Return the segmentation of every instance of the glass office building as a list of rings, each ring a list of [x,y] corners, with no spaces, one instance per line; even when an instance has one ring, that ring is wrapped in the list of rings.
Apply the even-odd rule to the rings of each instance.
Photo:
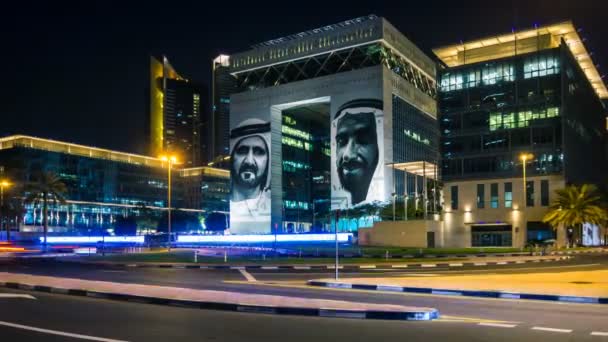
[[[419,199],[420,208],[426,208],[425,213],[437,208],[438,196],[429,198],[425,180],[437,178],[439,133],[436,118],[436,96],[435,63],[386,20],[374,14],[256,44],[248,51],[230,55],[230,73],[236,78],[236,92],[230,96],[231,212],[231,234],[301,233],[315,231],[331,231],[334,218],[339,217],[339,230],[354,230],[363,226],[371,226],[378,217],[370,218],[370,214],[398,199],[410,196]]]
[[[543,214],[547,211],[555,190],[569,184],[591,183],[606,188],[606,111],[601,100],[608,98],[608,92],[577,30],[570,21],[433,49],[444,65],[439,71],[438,98],[441,139],[441,169],[446,198],[451,198],[451,206],[446,207],[445,230],[455,232],[447,235],[453,237],[452,244],[463,246],[522,246],[526,243],[551,236],[551,228],[541,223]],[[527,179],[524,185],[522,175],[525,166]],[[523,154],[533,156],[522,162]]]
[[[49,225],[52,232],[73,232],[81,234],[113,228],[117,218],[123,216],[138,216],[146,212],[158,217],[167,209],[167,164],[156,158],[34,137],[18,135],[0,138],[0,165],[3,170],[3,177],[10,180],[13,186],[5,191],[5,200],[23,200],[27,194],[27,184],[35,181],[41,172],[54,172],[67,187],[66,204],[52,204],[49,209]],[[191,212],[203,217],[206,213],[214,211],[228,212],[228,175],[227,171],[210,168],[173,169],[172,194],[172,208]],[[42,223],[42,210],[40,204],[26,204],[27,211],[19,224],[22,230],[39,230]],[[12,224],[14,228],[17,222],[13,219]]]

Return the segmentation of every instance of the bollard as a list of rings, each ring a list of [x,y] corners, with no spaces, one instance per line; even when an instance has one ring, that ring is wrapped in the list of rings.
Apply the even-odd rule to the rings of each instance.
[[[385,252],[385,258],[387,261],[389,257],[389,253],[387,249]]]
[[[224,261],[226,264],[227,260],[227,251],[224,251]]]
[[[194,261],[195,263],[199,262],[197,260],[198,251],[196,250],[194,250]]]

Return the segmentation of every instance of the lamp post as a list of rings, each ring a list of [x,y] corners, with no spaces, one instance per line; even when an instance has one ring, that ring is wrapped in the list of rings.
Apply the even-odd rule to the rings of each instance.
[[[168,189],[167,198],[168,220],[168,247],[169,253],[171,250],[171,242],[172,244],[171,237],[171,173],[172,165],[177,163],[177,158],[172,155],[168,156],[164,155],[159,158],[163,161],[168,162]]]
[[[527,205],[527,195],[526,176],[526,172],[527,160],[531,160],[535,157],[530,153],[523,153],[519,156],[522,162],[523,178],[523,192],[522,213],[522,229],[525,222],[525,212]],[[526,223],[526,227],[527,229],[527,225]]]
[[[4,215],[3,211],[4,207],[4,188],[6,187],[8,188],[11,184],[6,180],[1,180],[0,183],[0,232],[1,232],[4,225]],[[8,227],[7,225],[7,227],[7,242],[9,238]]]

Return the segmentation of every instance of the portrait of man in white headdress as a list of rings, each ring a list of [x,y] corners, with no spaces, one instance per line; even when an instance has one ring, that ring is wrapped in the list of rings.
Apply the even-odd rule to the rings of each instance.
[[[231,160],[230,164],[231,188],[231,198],[230,202],[231,218],[230,233],[235,234],[266,233],[270,228],[270,123],[259,119],[247,119],[231,130]]]

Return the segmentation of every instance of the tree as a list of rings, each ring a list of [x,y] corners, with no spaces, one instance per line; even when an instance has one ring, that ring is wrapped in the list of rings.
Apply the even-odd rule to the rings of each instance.
[[[26,189],[27,196],[25,202],[30,203],[34,205],[41,204],[43,213],[43,233],[44,235],[43,244],[46,250],[48,229],[48,209],[49,203],[56,205],[57,203],[66,204],[65,195],[68,189],[59,176],[52,172],[41,172],[37,177],[35,181],[27,184]]]
[[[115,223],[114,230],[115,235],[124,236],[131,236],[136,235],[137,231],[137,222],[135,218],[130,216],[129,217],[121,216],[116,219]]]
[[[217,212],[211,212],[205,219],[205,223],[207,230],[212,231],[221,232],[227,229],[227,217],[225,214]]]
[[[582,225],[585,223],[595,224],[599,225],[608,222],[608,214],[605,209],[601,206],[600,197],[597,193],[597,189],[594,185],[584,184],[580,186],[572,185],[556,190],[557,197],[550,207],[549,211],[543,218],[543,222],[548,223],[556,229],[561,225],[567,229],[571,229],[577,234],[576,239],[582,238]]]

